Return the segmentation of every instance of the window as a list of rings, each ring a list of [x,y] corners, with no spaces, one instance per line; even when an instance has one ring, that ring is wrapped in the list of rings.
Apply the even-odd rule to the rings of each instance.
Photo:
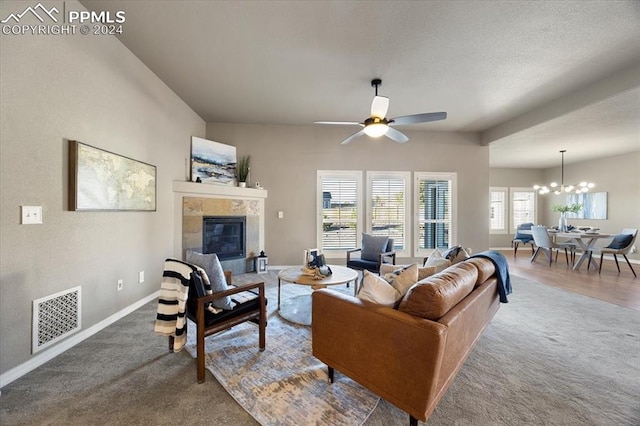
[[[415,175],[415,197],[416,233],[415,252],[414,256],[419,257],[429,254],[436,248],[446,248],[456,241],[455,235],[456,213],[455,207],[457,174],[453,173],[417,173]]]
[[[394,248],[398,256],[409,256],[409,230],[408,219],[410,215],[408,196],[410,192],[410,172],[367,172],[367,216],[367,232],[376,235],[383,235],[394,239]]]
[[[506,234],[508,231],[507,219],[508,205],[508,188],[504,187],[492,187],[490,190],[490,210],[489,214],[490,226],[490,234]]]
[[[318,197],[317,203],[318,211],[317,247],[329,258],[340,258],[346,256],[346,250],[359,247],[362,230],[362,208],[361,204],[362,182],[362,171],[317,171]]]
[[[510,188],[511,210],[511,224],[510,228],[514,234],[518,225],[522,223],[528,223],[526,222],[536,223],[536,191],[528,188]]]

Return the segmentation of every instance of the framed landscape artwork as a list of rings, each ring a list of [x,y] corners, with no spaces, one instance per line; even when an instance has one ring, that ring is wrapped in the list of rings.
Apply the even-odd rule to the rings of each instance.
[[[191,146],[191,181],[197,181],[198,177],[202,183],[212,183],[226,185],[236,185],[236,147],[205,139],[193,136]]]
[[[156,211],[156,167],[152,165],[135,160],[76,141],[69,141],[69,209],[75,211]]]

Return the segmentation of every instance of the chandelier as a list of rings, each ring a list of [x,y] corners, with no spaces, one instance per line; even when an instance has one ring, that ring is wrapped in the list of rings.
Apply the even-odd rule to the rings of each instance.
[[[588,191],[596,185],[590,182],[580,182],[579,184],[571,185],[564,185],[564,154],[567,150],[562,150],[558,152],[560,152],[562,156],[561,173],[561,182],[559,186],[557,182],[553,182],[548,186],[535,185],[532,187],[540,193],[538,194],[546,194],[552,191],[557,195],[564,193],[574,192],[577,194],[583,193]]]

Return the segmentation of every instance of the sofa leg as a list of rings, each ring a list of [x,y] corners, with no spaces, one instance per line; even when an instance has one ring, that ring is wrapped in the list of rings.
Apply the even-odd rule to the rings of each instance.
[[[410,426],[418,426],[418,420],[414,417],[410,415]]]
[[[327,366],[328,370],[328,379],[331,384],[334,382],[334,368]]]

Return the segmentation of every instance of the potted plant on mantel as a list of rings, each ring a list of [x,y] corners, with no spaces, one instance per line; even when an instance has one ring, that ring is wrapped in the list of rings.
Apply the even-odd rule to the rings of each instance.
[[[250,170],[250,156],[244,156],[240,157],[237,163],[237,178],[239,187],[246,187],[249,174]]]
[[[554,205],[551,209],[555,212],[559,212],[561,213],[559,221],[559,231],[567,231],[567,222],[566,213],[569,212],[574,213],[578,213],[582,209],[582,205],[577,203],[566,205]]]

